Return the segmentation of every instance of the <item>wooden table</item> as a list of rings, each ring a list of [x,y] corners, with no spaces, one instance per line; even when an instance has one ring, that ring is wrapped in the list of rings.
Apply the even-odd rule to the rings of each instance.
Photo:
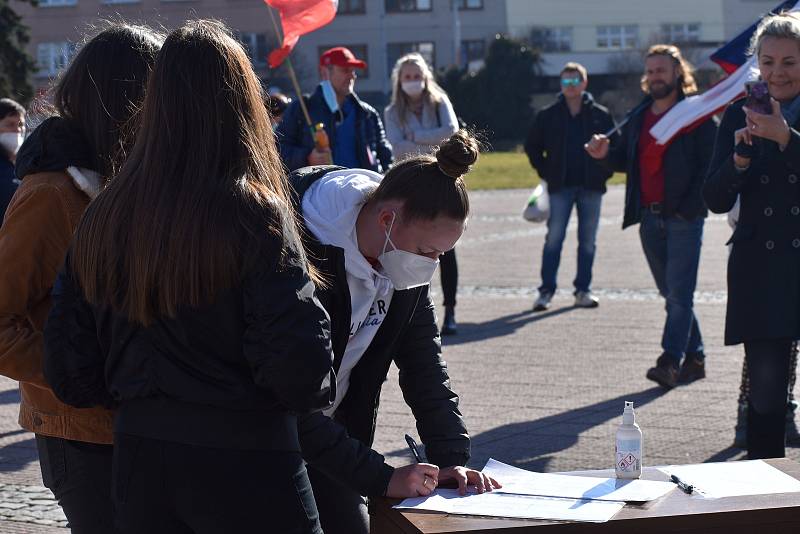
[[[718,499],[695,499],[676,489],[660,499],[639,505],[627,504],[611,521],[604,523],[586,523],[490,518],[395,510],[390,507],[400,500],[382,499],[374,500],[371,506],[371,534],[468,534],[482,533],[525,534],[582,533],[592,534],[619,533],[656,533],[671,532],[699,534],[800,534],[800,493],[749,496]],[[772,459],[765,462],[800,480],[800,464],[788,459]],[[645,468],[642,479],[667,481],[666,475],[654,468]],[[613,470],[569,473],[591,476],[614,477]]]

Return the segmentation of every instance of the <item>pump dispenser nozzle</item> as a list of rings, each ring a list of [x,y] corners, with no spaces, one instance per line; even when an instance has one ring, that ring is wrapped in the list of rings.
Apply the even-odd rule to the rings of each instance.
[[[635,413],[633,409],[633,401],[625,401],[624,405],[623,420],[623,424],[635,424]]]

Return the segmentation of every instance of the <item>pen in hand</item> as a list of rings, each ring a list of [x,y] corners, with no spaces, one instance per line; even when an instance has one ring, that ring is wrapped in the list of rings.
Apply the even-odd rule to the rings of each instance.
[[[693,494],[694,487],[684,482],[675,475],[673,474],[670,478],[672,482],[674,482],[681,490],[687,494]]]
[[[423,460],[419,451],[418,446],[415,440],[409,435],[405,433],[405,439],[414,458],[417,463],[423,463]]]

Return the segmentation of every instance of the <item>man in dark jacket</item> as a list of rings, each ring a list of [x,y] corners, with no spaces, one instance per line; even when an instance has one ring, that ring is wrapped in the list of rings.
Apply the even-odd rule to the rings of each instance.
[[[0,222],[2,222],[6,209],[17,188],[19,182],[16,178],[14,162],[25,135],[25,109],[15,101],[7,98],[1,98],[0,103]]]
[[[705,358],[699,325],[693,310],[693,295],[696,285],[704,220],[707,214],[701,191],[713,149],[716,127],[712,120],[707,120],[672,138],[668,144],[659,145],[650,133],[651,129],[666,112],[688,93],[696,91],[691,65],[683,59],[678,48],[671,45],[655,45],[650,48],[646,57],[642,88],[648,95],[644,102],[634,111],[623,131],[619,142],[610,152],[608,139],[601,135],[594,136],[586,148],[591,156],[605,161],[612,169],[627,172],[627,179],[623,228],[640,222],[640,237],[643,249],[660,294],[666,299],[667,316],[662,338],[663,352],[646,376],[666,388],[705,377]]]
[[[607,109],[594,102],[592,96],[585,91],[588,81],[586,68],[577,63],[567,63],[561,71],[561,93],[556,102],[540,111],[537,115],[526,139],[525,149],[531,164],[547,184],[550,201],[547,235],[543,252],[541,271],[542,282],[539,288],[539,296],[534,305],[535,312],[547,309],[554,294],[562,247],[572,208],[576,207],[578,218],[578,238],[577,273],[574,281],[576,306],[590,308],[598,307],[598,299],[592,295],[590,287],[602,196],[606,190],[605,182],[613,173],[587,155],[583,147],[593,134],[606,132],[614,128],[613,120]]]
[[[362,168],[384,173],[393,161],[391,145],[386,138],[382,122],[376,110],[358,98],[354,91],[356,76],[355,69],[363,69],[367,66],[365,62],[356,58],[348,48],[336,47],[324,52],[320,58],[320,73],[321,83],[310,97],[304,97],[312,124],[322,124],[329,141],[329,147],[317,146],[304,114],[299,100],[292,103],[286,111],[276,131],[281,157],[290,170],[312,165],[336,164],[349,168]]]

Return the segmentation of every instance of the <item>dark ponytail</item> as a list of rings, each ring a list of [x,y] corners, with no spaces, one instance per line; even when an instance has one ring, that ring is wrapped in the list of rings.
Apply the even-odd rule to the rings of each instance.
[[[469,199],[463,178],[477,161],[480,153],[480,142],[466,130],[460,130],[443,143],[433,154],[412,157],[395,164],[387,173],[378,187],[370,197],[369,201],[398,200],[403,201],[403,215],[408,220],[420,219],[429,220],[442,216],[458,220],[465,220],[469,213]]]

